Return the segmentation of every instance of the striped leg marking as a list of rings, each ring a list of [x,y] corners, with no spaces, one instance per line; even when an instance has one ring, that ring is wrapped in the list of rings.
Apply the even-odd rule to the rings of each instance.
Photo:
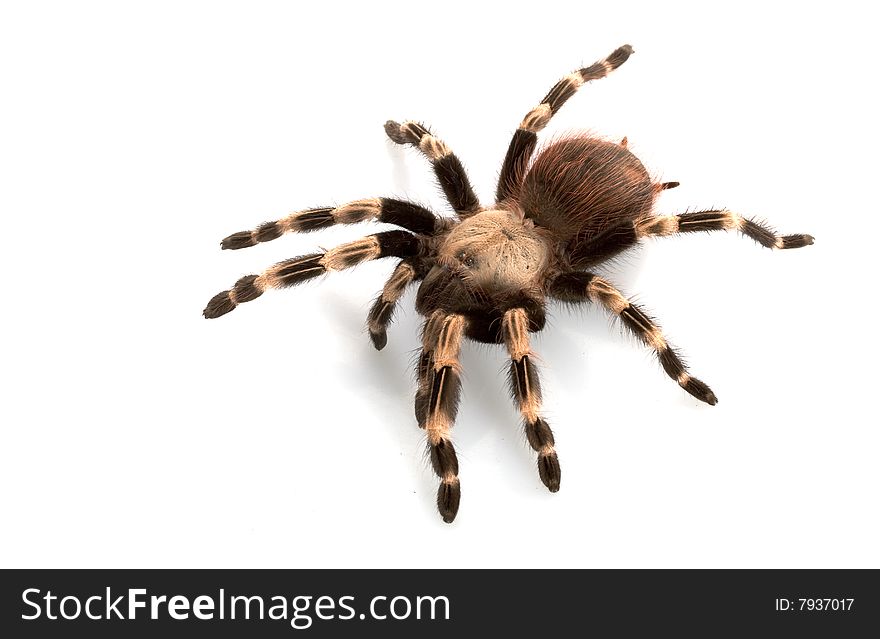
[[[443,141],[436,137],[422,124],[408,120],[402,124],[389,120],[385,125],[385,131],[389,138],[398,144],[409,144],[416,147],[430,160],[437,179],[448,201],[459,216],[468,216],[477,212],[481,206],[460,160]]]
[[[368,328],[372,342],[377,350],[382,350],[387,343],[387,328],[390,323],[397,303],[409,284],[416,278],[416,269],[407,261],[402,261],[397,266],[383,288],[382,292],[376,300],[368,315]]]
[[[509,309],[503,317],[502,326],[504,341],[511,359],[509,378],[511,390],[523,417],[525,431],[529,444],[538,454],[538,468],[540,477],[545,486],[553,493],[559,490],[561,478],[561,471],[555,447],[554,437],[548,424],[539,414],[541,403],[541,391],[538,373],[532,361],[533,354],[530,349],[528,334],[528,318],[524,309]]]
[[[212,319],[230,312],[238,305],[258,298],[268,289],[290,287],[332,271],[347,269],[365,261],[391,256],[408,257],[418,254],[421,244],[417,237],[405,231],[387,231],[344,244],[325,252],[296,257],[278,263],[258,275],[250,275],[240,278],[231,289],[218,293],[208,303],[202,314],[207,318]]]
[[[811,235],[799,234],[779,236],[766,224],[749,219],[728,210],[707,210],[696,212],[664,216],[655,216],[636,222],[635,227],[637,237],[656,236],[665,236],[680,233],[703,231],[728,230],[738,231],[767,248],[780,249],[788,249],[805,247],[814,244],[814,239]]]
[[[352,224],[372,220],[392,224],[420,234],[433,234],[437,227],[437,217],[430,211],[413,203],[390,198],[370,198],[355,201],[338,207],[326,207],[309,209],[293,213],[279,220],[265,223],[252,230],[234,233],[221,241],[221,248],[235,250],[250,247],[256,244],[273,240],[288,232],[310,232],[326,228],[338,224]]]
[[[687,392],[698,399],[712,405],[717,403],[717,397],[706,384],[689,374],[684,364],[671,346],[667,342],[660,329],[641,309],[628,301],[622,293],[605,280],[594,276],[587,286],[587,295],[590,300],[600,304],[620,318],[626,327],[632,331],[637,337],[654,350],[665,372]]]
[[[609,73],[623,64],[633,52],[631,45],[624,45],[617,49],[604,59],[570,74],[557,82],[541,102],[526,115],[515,133],[508,149],[502,168],[496,192],[497,201],[501,202],[517,190],[516,180],[523,172],[537,144],[537,133],[541,131],[569,98],[574,95],[581,86],[590,81],[606,77]]]
[[[417,422],[420,428],[424,428],[427,417],[427,410],[433,376],[433,352],[432,347],[424,347],[420,354],[416,367],[416,371],[418,383],[415,399],[414,411]]]
[[[458,358],[466,321],[463,316],[436,311],[427,321],[423,331],[423,349],[419,364],[419,389],[416,396],[416,413],[419,424],[426,432],[429,453],[433,469],[441,481],[437,495],[437,507],[444,521],[450,524],[455,518],[460,504],[460,488],[457,457],[449,434],[456,418],[460,391],[460,364]]]
[[[696,398],[711,405],[716,405],[717,397],[704,382],[690,375],[685,365],[675,351],[666,340],[658,326],[638,307],[627,300],[621,292],[604,279],[587,272],[570,272],[557,277],[551,287],[550,293],[553,297],[569,303],[583,302],[588,300],[600,304],[609,311],[620,318],[624,325],[636,335],[640,340],[653,349],[665,372],[687,392]]]

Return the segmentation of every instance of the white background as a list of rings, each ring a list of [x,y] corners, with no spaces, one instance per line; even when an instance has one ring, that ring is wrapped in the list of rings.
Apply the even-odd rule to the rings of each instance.
[[[0,563],[4,566],[137,567],[525,566],[558,567],[880,567],[876,398],[877,100],[873,93],[877,56],[868,16],[846,3],[706,7],[660,3],[511,3],[446,3],[279,3],[155,2],[9,3],[0,10],[0,206],[2,210],[2,434]],[[240,252],[219,251],[221,237],[302,208],[379,195],[410,197],[445,211],[424,158],[385,140],[385,119],[423,119],[460,154],[484,203],[490,201],[500,163],[514,128],[559,77],[629,42],[637,53],[612,76],[584,87],[548,126],[548,134],[588,127],[613,139],[624,136],[656,177],[683,183],[660,198],[658,213],[723,206],[817,238],[810,249],[774,253],[732,233],[656,239],[605,273],[650,310],[721,400],[714,409],[692,399],[666,377],[650,353],[593,308],[575,313],[552,307],[548,328],[533,341],[543,363],[546,415],[554,428],[563,470],[563,490],[552,496],[541,485],[506,387],[502,349],[464,346],[464,396],[454,436],[461,458],[462,506],[454,525],[442,524],[433,504],[436,487],[412,413],[412,364],[419,323],[409,291],[381,353],[373,350],[364,328],[367,310],[394,264],[379,261],[289,291],[273,292],[219,320],[205,321],[200,312],[211,295],[278,260],[353,239],[378,227],[348,227],[282,239]]]

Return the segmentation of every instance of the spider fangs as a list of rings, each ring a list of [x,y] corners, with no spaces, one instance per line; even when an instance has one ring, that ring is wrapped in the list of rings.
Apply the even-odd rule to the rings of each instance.
[[[660,191],[677,186],[677,182],[654,183],[640,161],[627,150],[626,139],[617,144],[584,134],[570,135],[547,144],[535,155],[537,134],[584,83],[604,77],[627,60],[633,49],[626,44],[604,59],[562,78],[535,108],[528,112],[514,135],[502,166],[494,205],[482,208],[459,159],[444,142],[418,122],[386,122],[385,131],[394,143],[414,145],[427,157],[456,218],[440,217],[415,203],[389,198],[362,199],[341,206],[308,209],[223,239],[223,249],[238,249],[274,239],[286,232],[302,232],[372,220],[396,225],[400,230],[383,231],[326,251],[285,260],[258,274],[244,277],[209,301],[203,316],[214,319],[263,294],[268,288],[283,288],[369,260],[390,257],[398,264],[368,314],[368,331],[377,350],[383,348],[395,305],[408,285],[420,281],[415,308],[426,318],[422,331],[422,350],[418,361],[415,412],[419,426],[426,431],[431,464],[440,481],[436,504],[444,521],[452,522],[460,502],[459,467],[450,434],[457,410],[460,385],[459,347],[463,338],[505,345],[510,357],[509,376],[511,391],[522,415],[527,441],[537,454],[539,477],[552,493],[559,489],[561,475],[552,431],[541,415],[541,391],[528,334],[543,329],[547,298],[573,304],[596,303],[614,315],[655,353],[664,371],[689,394],[713,406],[717,398],[706,384],[691,375],[654,320],[608,282],[586,270],[637,244],[642,238],[700,231],[735,230],[772,249],[798,248],[814,243],[811,235],[777,235],[767,226],[727,210],[706,210],[673,215],[656,215],[652,209]]]

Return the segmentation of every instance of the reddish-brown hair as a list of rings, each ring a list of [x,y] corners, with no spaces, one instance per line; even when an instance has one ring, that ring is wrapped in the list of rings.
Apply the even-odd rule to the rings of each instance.
[[[514,198],[527,217],[533,219],[538,225],[551,230],[563,241],[577,238],[587,240],[601,233],[611,225],[634,220],[650,214],[656,193],[652,180],[642,163],[622,145],[584,134],[577,134],[553,141],[542,149],[529,168]]]

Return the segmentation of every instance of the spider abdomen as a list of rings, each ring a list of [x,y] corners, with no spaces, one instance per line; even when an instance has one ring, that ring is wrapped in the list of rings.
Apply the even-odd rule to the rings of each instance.
[[[542,227],[549,229],[563,241],[586,241],[621,223],[631,222],[648,215],[653,207],[656,189],[647,171],[639,159],[622,145],[583,134],[556,140],[542,149],[526,173],[517,199],[526,216]]]

